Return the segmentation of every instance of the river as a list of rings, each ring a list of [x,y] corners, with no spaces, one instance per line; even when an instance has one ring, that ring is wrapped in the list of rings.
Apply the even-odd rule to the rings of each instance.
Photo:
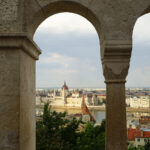
[[[96,121],[96,123],[99,123],[97,124],[101,123],[102,120],[106,118],[106,114],[105,111],[91,110],[93,111],[90,111],[92,115],[92,117],[93,115]],[[127,116],[126,114],[128,122],[130,120],[136,120],[138,121],[141,116],[150,116],[150,113],[146,113],[132,112],[127,112]],[[58,109],[56,108],[51,109],[54,110],[58,112],[62,112],[66,111],[68,115],[69,114],[72,114],[81,113],[81,110],[79,109],[64,109],[58,108]]]

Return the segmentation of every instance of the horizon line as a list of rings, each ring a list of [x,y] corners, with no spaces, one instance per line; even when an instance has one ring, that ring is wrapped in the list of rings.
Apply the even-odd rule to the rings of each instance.
[[[68,88],[107,88],[105,87],[96,87],[90,86],[92,87],[88,86],[90,87],[86,86],[80,87],[76,86],[72,86]],[[150,88],[150,86],[126,86],[128,87],[124,87],[127,88]],[[53,87],[36,87],[36,89],[43,88],[62,88],[59,86],[60,87],[56,86],[51,86]]]

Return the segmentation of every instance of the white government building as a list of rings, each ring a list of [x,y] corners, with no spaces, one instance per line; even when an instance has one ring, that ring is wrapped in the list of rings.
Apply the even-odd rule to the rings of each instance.
[[[148,96],[133,96],[135,97],[130,97],[126,98],[126,104],[131,107],[134,108],[150,108],[150,97]]]
[[[85,95],[85,102],[87,106],[94,106],[98,105],[98,102],[97,95],[93,93],[84,93],[82,91],[77,91],[77,90],[73,92],[69,92],[68,85],[67,87],[66,82],[64,82],[64,84],[61,89],[60,91],[53,90],[55,91],[52,93],[48,93],[47,97],[43,97],[39,96],[36,97],[36,105],[44,105],[45,102],[49,101],[51,106],[56,106],[73,107],[81,107],[82,100],[83,94]]]

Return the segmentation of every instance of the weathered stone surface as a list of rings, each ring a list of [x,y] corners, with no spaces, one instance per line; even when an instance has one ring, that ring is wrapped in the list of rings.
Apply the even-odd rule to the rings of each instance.
[[[131,55],[132,47],[131,41],[117,40],[118,41],[113,40],[115,41],[111,41],[103,42],[103,45],[101,49],[101,55],[102,59],[103,71],[106,81],[106,82],[111,81],[125,81],[126,77],[128,73],[129,66],[130,60]]]
[[[18,50],[8,50],[4,48],[2,49],[0,48],[0,79],[1,86],[0,87],[0,95],[3,96],[1,95],[7,96],[5,95],[10,96],[15,95],[15,96],[19,95],[19,80],[18,82],[19,76],[18,72],[19,70],[19,57]],[[13,51],[13,54],[10,52]]]
[[[18,2],[19,4],[18,0],[1,0],[0,3],[0,17],[2,21],[12,21],[16,20],[17,22],[16,18],[17,20],[18,12]]]
[[[40,14],[39,19],[39,20],[43,21],[42,20],[51,15],[56,13],[65,11],[77,13],[81,15],[82,15],[91,21],[94,25],[94,26],[98,26],[94,23],[94,19],[90,20],[88,14],[90,12],[94,16],[95,16],[100,24],[101,32],[98,33],[101,34],[101,38],[107,40],[127,40],[132,39],[132,33],[133,27],[138,17],[147,12],[149,11],[148,6],[150,6],[150,1],[148,0],[139,1],[139,0],[134,1],[128,0],[126,1],[122,0],[118,0],[114,1],[110,0],[105,1],[103,0],[87,0],[89,1],[81,0],[73,0],[69,1],[57,0],[49,0],[41,1],[43,0],[38,0],[36,4],[30,1],[30,5],[32,8],[33,16],[30,15],[26,21],[27,22],[26,26],[28,31],[28,27],[31,28],[29,23],[34,23],[32,27],[32,28],[37,27],[40,22],[40,21],[37,21],[38,14]],[[30,11],[26,11],[26,13],[31,14],[31,8],[26,8]],[[87,9],[81,11],[80,8],[81,6],[86,8]],[[75,5],[77,6],[79,7],[75,8]],[[50,11],[45,11],[48,9]],[[29,3],[27,0],[26,3]],[[34,6],[31,5],[34,4]],[[31,29],[34,30],[36,29]]]
[[[19,150],[19,134],[18,136],[19,130],[19,96],[13,96],[8,95],[2,96],[0,94],[0,150]]]
[[[120,150],[127,150],[126,121],[126,115],[125,94],[125,87],[126,77],[128,73],[129,66],[131,54],[132,46],[130,41],[125,41],[119,40],[121,41],[116,40],[118,41],[111,41],[103,42],[102,52],[103,50],[102,57],[103,71],[105,79],[106,85],[106,100],[107,98],[106,105],[106,150],[113,150],[111,149]]]
[[[123,83],[107,83],[106,87],[107,89],[107,93],[106,115],[107,120],[106,121],[106,150],[127,150],[127,141],[126,118],[126,114],[125,95],[125,84]]]
[[[27,54],[25,52],[21,51],[20,52],[20,77],[21,75],[20,82],[20,149],[23,150],[35,150],[35,110],[35,60]]]
[[[128,71],[129,66],[123,65],[125,64],[116,63],[108,67],[111,67],[109,68],[105,66],[104,74],[106,81],[106,105],[106,150],[110,150],[114,149],[119,150],[127,150],[127,146],[126,125],[126,113],[125,94],[125,79],[128,72]]]
[[[0,80],[1,84],[0,89],[0,150],[35,150],[35,60],[39,58],[37,57],[40,52],[38,48],[36,50],[36,47],[31,41],[26,38],[21,36],[18,38],[17,36],[12,38],[11,36],[4,36],[0,38]],[[30,50],[26,49],[30,48]]]
[[[22,21],[23,15],[22,10],[25,10],[23,9],[24,8],[20,9],[21,4],[20,6],[20,1],[18,0],[1,0],[0,3],[0,32],[3,33],[9,33],[22,32]]]
[[[138,1],[140,0],[131,1],[133,0],[114,0],[116,1],[108,0],[70,0],[67,1],[63,0],[25,0],[27,1],[19,0],[21,1],[15,0],[1,0],[0,3],[0,32],[17,32],[17,28],[19,32],[25,32],[27,31],[30,36],[33,36],[34,32],[39,24],[45,19],[50,16],[56,13],[66,11],[76,13],[82,15],[91,21],[97,29],[97,23],[94,22],[96,18],[98,23],[101,29],[98,29],[100,37],[101,33],[101,38],[107,40],[115,40],[122,39],[127,40],[132,39],[132,31],[137,18],[144,14],[150,12],[150,1],[148,0]],[[92,20],[90,16],[96,16]],[[89,15],[89,11],[93,15]]]
[[[0,48],[0,80],[1,84],[0,89],[0,150],[19,150],[19,134],[18,136],[19,130],[19,115],[20,117],[19,108],[19,98],[20,100],[19,93],[19,77],[20,79],[19,70],[19,52],[17,49],[11,50],[13,49],[8,49]]]

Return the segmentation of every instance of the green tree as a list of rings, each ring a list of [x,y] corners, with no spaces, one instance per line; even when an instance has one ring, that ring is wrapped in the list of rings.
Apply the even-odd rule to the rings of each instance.
[[[148,140],[145,145],[144,148],[146,150],[150,150],[150,140]]]
[[[130,148],[127,149],[129,150],[138,150],[134,147],[130,147]]]
[[[98,126],[94,127],[94,125],[88,122],[85,126],[85,130],[84,131],[80,137],[79,139],[78,137],[78,150],[105,150],[105,121],[103,121],[101,126]]]
[[[37,125],[36,144],[37,150],[69,150],[73,147],[75,147],[76,141],[76,139],[78,135],[77,130],[80,123],[82,123],[82,121],[81,120],[77,120],[74,118],[70,121],[64,117],[66,117],[66,112],[62,113],[58,113],[55,111],[51,112],[50,108],[48,103],[44,105],[44,110],[41,121],[38,121],[36,125]]]
[[[94,127],[94,125],[89,122],[88,123],[84,123],[81,119],[78,120],[74,118],[71,120],[66,119],[66,113],[58,113],[55,111],[51,112],[51,110],[48,103],[44,105],[44,112],[42,116],[41,115],[41,120],[37,122],[36,137],[36,144],[37,150],[104,150],[105,148],[105,121],[102,122],[101,126],[98,126]],[[83,130],[79,130],[80,126],[81,128],[83,125],[84,129]]]

